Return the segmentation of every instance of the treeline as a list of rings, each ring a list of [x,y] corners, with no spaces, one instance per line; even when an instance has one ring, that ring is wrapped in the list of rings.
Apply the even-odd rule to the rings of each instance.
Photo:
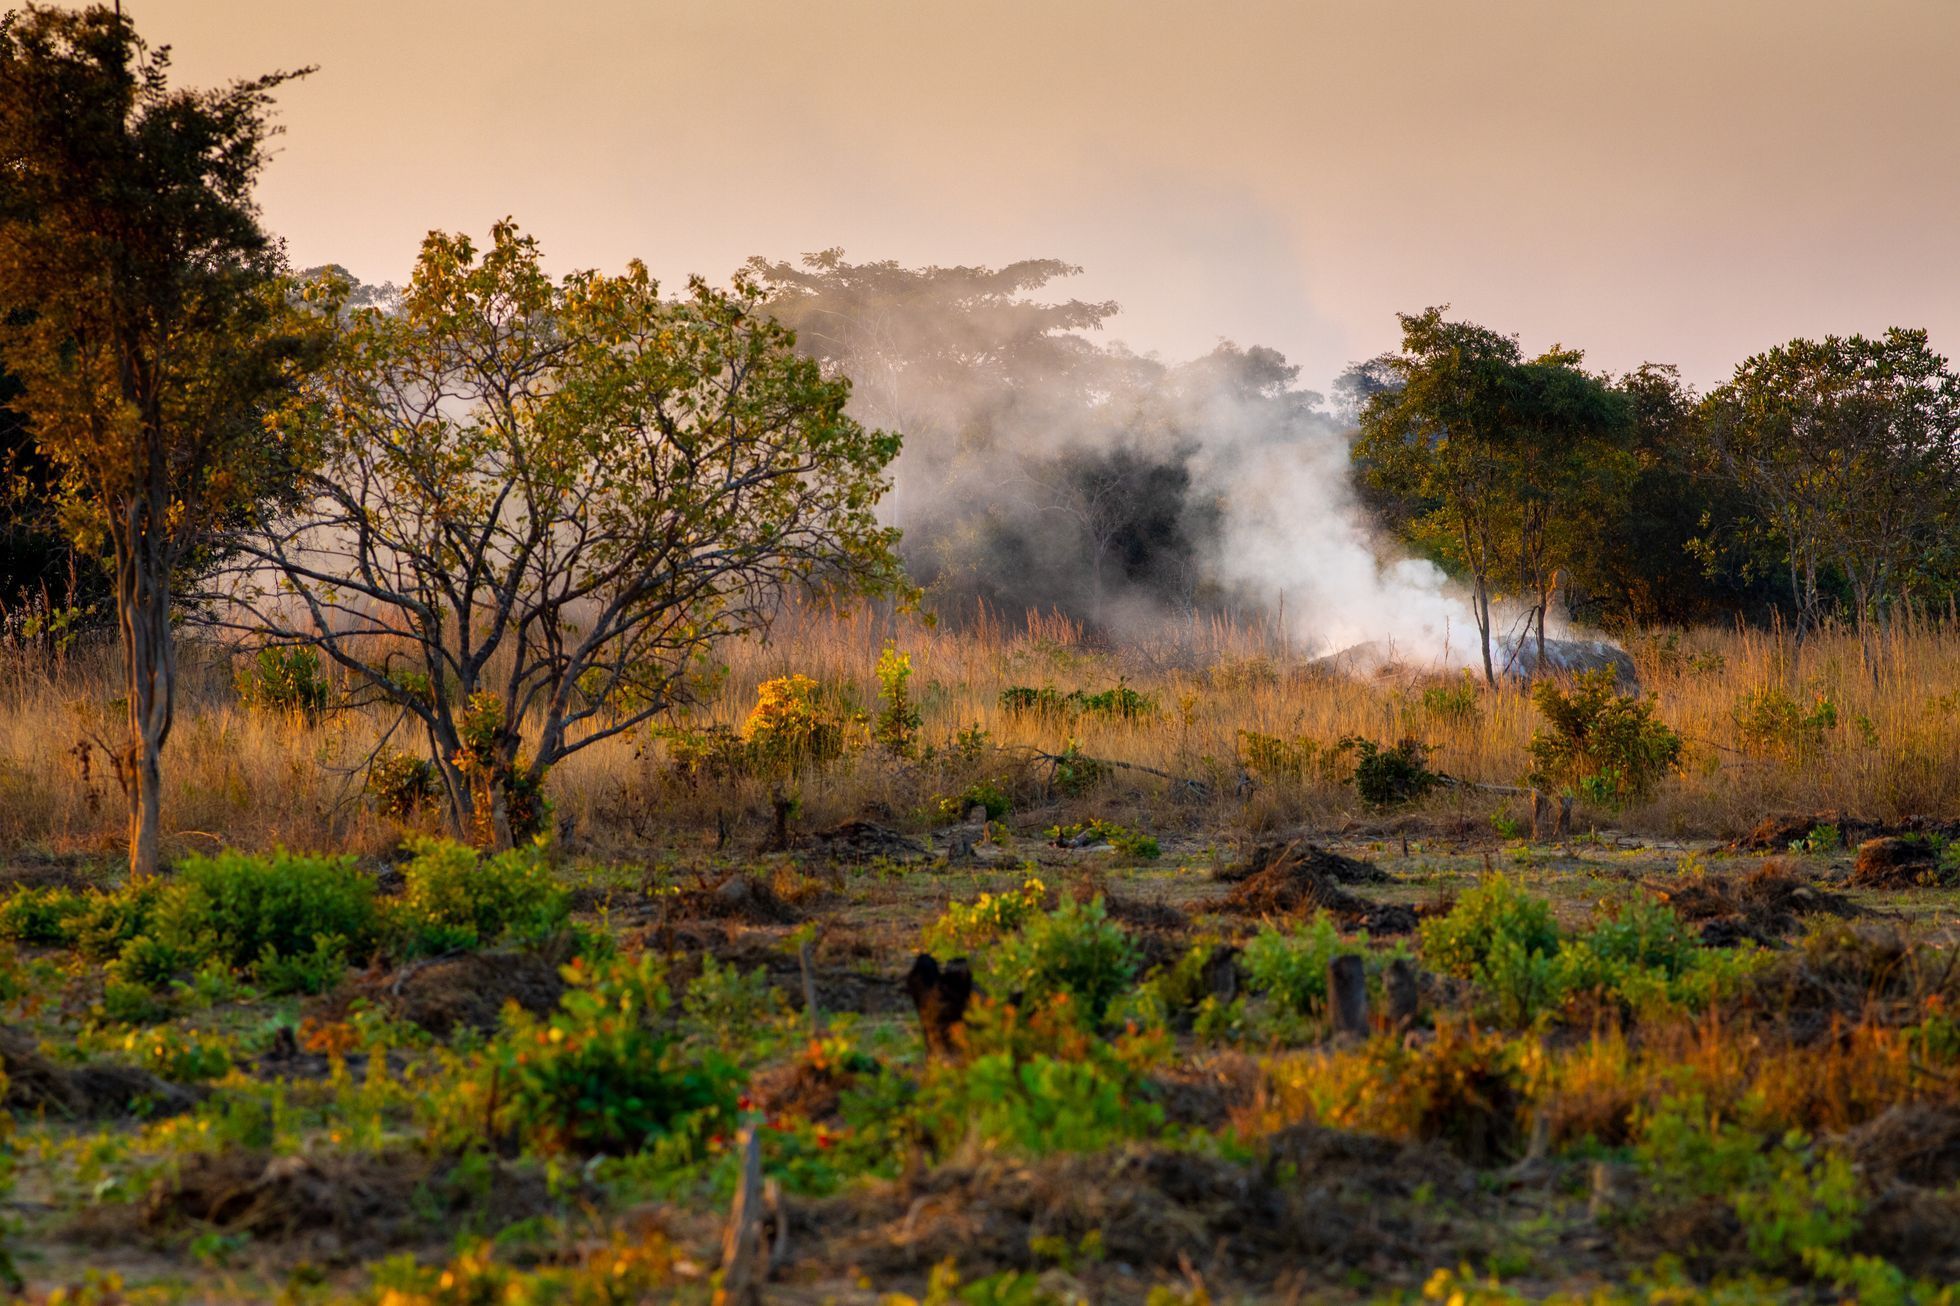
[[[1520,599],[1540,641],[1554,611],[1608,626],[1685,622],[1729,614],[1785,617],[1799,639],[1833,616],[1870,628],[1908,603],[1947,608],[1960,585],[1960,382],[1921,330],[1792,341],[1742,361],[1728,381],[1704,395],[1694,394],[1671,367],[1650,364],[1619,378],[1589,371],[1577,350],[1557,348],[1527,359],[1516,339],[1432,310],[1402,317],[1402,348],[1355,369],[1344,380],[1360,402],[1352,459],[1377,511],[1402,537],[1467,580],[1489,661],[1492,598]]]

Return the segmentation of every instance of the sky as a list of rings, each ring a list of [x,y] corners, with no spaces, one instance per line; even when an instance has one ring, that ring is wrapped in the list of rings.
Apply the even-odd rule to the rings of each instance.
[[[1447,302],[1455,314],[1519,336],[1528,350],[1564,343],[1610,371],[1669,361],[1700,387],[1719,383],[1743,357],[1789,338],[1923,325],[1950,356],[1960,345],[1960,0],[1358,0],[1354,3],[1076,0],[125,0],[146,39],[171,45],[177,79],[199,85],[309,64],[319,71],[279,92],[281,135],[260,189],[265,218],[299,267],[337,261],[368,281],[403,280],[428,229],[482,231],[507,214],[540,238],[555,268],[617,268],[637,256],[670,283],[694,271],[722,281],[750,254],[781,258],[838,245],[853,259],[948,264],[1056,257],[1084,267],[1065,293],[1122,304],[1104,337],[1179,360],[1226,340],[1279,347],[1315,386],[1396,343],[1395,313]]]

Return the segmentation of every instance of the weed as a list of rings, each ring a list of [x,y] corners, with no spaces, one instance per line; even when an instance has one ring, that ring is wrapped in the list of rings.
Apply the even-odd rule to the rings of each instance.
[[[1679,763],[1684,746],[1679,734],[1655,718],[1655,701],[1620,692],[1611,668],[1580,674],[1569,691],[1550,680],[1542,681],[1533,689],[1532,698],[1547,724],[1532,736],[1528,748],[1533,764],[1532,783],[1547,789],[1572,789],[1592,801],[1620,803],[1648,794],[1660,778]]]
[[[1442,782],[1442,778],[1427,766],[1427,747],[1421,741],[1405,738],[1388,748],[1358,735],[1343,737],[1338,746],[1342,751],[1352,751],[1357,757],[1351,780],[1362,801],[1379,808],[1401,805],[1420,799]]]

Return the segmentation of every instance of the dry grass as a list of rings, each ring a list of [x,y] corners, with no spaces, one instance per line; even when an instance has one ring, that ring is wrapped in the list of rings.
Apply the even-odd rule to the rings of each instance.
[[[1071,734],[1086,753],[1214,781],[1218,796],[1181,814],[1190,827],[1254,831],[1293,824],[1336,825],[1370,816],[1330,772],[1239,787],[1242,730],[1330,747],[1344,735],[1427,740],[1438,767],[1467,781],[1515,785],[1527,768],[1526,744],[1539,721],[1525,690],[1512,686],[1478,694],[1475,714],[1454,716],[1424,704],[1424,690],[1452,682],[1398,676],[1356,681],[1322,673],[1262,628],[1195,620],[1115,648],[1099,646],[1063,619],[993,620],[957,631],[886,613],[800,611],[783,621],[772,641],[731,647],[720,695],[692,719],[740,726],[763,679],[795,672],[816,678],[843,705],[876,710],[876,657],[887,638],[911,655],[925,740],[942,742],[973,726],[1025,761],[1029,750],[1058,751]],[[1869,663],[1851,631],[1814,637],[1793,669],[1787,639],[1757,631],[1649,632],[1630,644],[1660,716],[1690,741],[1686,765],[1648,800],[1624,812],[1581,815],[1652,834],[1735,835],[1769,811],[1841,811],[1876,820],[1960,812],[1960,632],[1949,622],[1908,621],[1883,634]],[[400,833],[362,801],[357,768],[390,723],[381,713],[340,713],[316,724],[240,704],[225,657],[193,645],[185,655],[184,691],[167,759],[166,826],[176,853],[217,843],[379,850]],[[122,834],[121,796],[100,741],[116,737],[114,649],[96,646],[52,666],[19,653],[0,654],[0,847],[113,852]],[[666,782],[662,749],[645,734],[608,741],[565,762],[550,782],[557,809],[579,841],[614,852],[673,830],[766,820],[770,786],[746,781],[720,792],[688,791]],[[798,782],[804,820],[812,825],[874,811],[904,822],[933,795],[968,779],[956,766],[902,764],[868,750]],[[999,691],[1012,684],[1098,691],[1122,681],[1158,702],[1150,720],[1044,720],[1003,710]],[[1746,694],[1785,692],[1807,713],[1828,699],[1837,723],[1797,742],[1750,739],[1736,721]],[[1164,828],[1174,822],[1157,780],[1123,771],[1115,785],[1075,806]],[[1482,820],[1503,800],[1458,789],[1431,798],[1429,808]],[[977,770],[1014,771],[1004,754]]]

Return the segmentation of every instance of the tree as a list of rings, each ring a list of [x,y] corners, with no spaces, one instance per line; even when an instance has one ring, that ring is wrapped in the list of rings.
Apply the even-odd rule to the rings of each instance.
[[[230,624],[276,641],[317,647],[369,694],[421,724],[446,787],[453,825],[507,844],[540,818],[539,787],[557,761],[686,701],[718,640],[764,631],[791,586],[868,594],[900,588],[892,531],[872,515],[900,441],[845,416],[849,386],[793,352],[793,335],[761,310],[761,289],[744,275],[726,292],[693,280],[684,299],[665,300],[641,263],[617,277],[582,271],[555,283],[542,271],[536,242],[505,221],[481,254],[466,236],[431,233],[397,311],[352,309],[337,354],[318,374],[306,426],[314,453],[296,510],[265,514],[237,541],[241,562],[229,575]]]
[[[1933,578],[1929,561],[1942,545],[1942,522],[1951,513],[1960,472],[1960,381],[1930,348],[1924,331],[1892,328],[1879,340],[1858,336],[1793,341],[1746,360],[1703,404],[1702,423],[1712,464],[1748,499],[1757,527],[1774,535],[1783,551],[1798,609],[1797,642],[1823,619],[1823,579],[1834,569],[1848,588],[1861,633],[1893,602]]]
[[[1500,575],[1503,509],[1508,486],[1501,456],[1504,446],[1505,380],[1521,358],[1516,340],[1472,324],[1445,321],[1441,306],[1418,315],[1398,314],[1403,333],[1402,352],[1379,361],[1395,383],[1380,385],[1365,402],[1352,454],[1365,479],[1378,490],[1418,502],[1413,533],[1462,565],[1471,576],[1473,608],[1487,683],[1496,684],[1491,644],[1491,592]]]
[[[1541,357],[1503,370],[1501,463],[1506,473],[1516,536],[1516,575],[1533,605],[1528,615],[1536,638],[1538,665],[1544,665],[1547,615],[1555,592],[1568,567],[1592,548],[1602,508],[1613,500],[1617,486],[1633,472],[1625,450],[1630,415],[1624,397],[1579,367],[1582,357],[1577,351],[1554,349]]]
[[[253,499],[290,469],[286,451],[261,422],[289,391],[304,357],[305,332],[280,293],[277,250],[259,226],[250,190],[263,159],[273,89],[296,74],[278,73],[210,92],[170,88],[167,50],[149,51],[126,20],[102,6],[75,13],[31,6],[0,20],[0,288],[0,358],[22,388],[13,405],[58,473],[62,520],[85,554],[110,558],[113,596],[124,652],[129,739],[117,766],[130,800],[131,871],[154,871],[160,834],[161,754],[172,724],[176,650],[170,623],[173,572],[211,526]]]

